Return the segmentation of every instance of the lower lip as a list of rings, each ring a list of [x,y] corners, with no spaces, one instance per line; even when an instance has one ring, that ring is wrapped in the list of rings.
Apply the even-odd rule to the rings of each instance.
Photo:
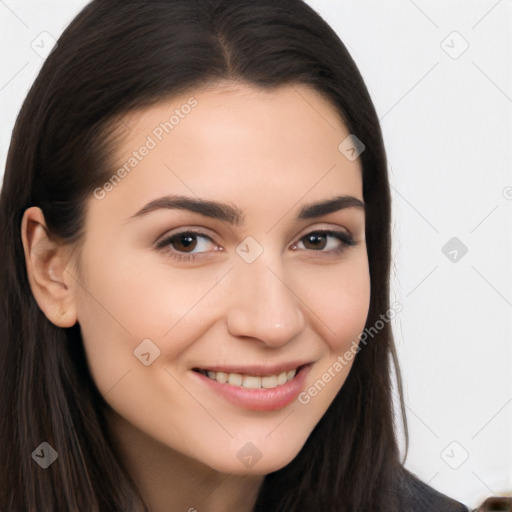
[[[251,410],[264,411],[270,411],[280,409],[285,407],[294,401],[304,386],[305,379],[310,369],[310,364],[301,368],[294,378],[286,383],[277,387],[268,389],[262,388],[257,389],[245,388],[241,386],[234,386],[227,383],[221,383],[193,370],[193,373],[214,391],[236,406]]]

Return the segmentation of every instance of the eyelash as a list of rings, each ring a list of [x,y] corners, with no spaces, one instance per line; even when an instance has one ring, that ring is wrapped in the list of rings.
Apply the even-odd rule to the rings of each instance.
[[[299,242],[312,235],[317,235],[330,236],[336,238],[342,242],[336,249],[332,249],[328,251],[320,250],[316,251],[312,249],[300,249],[303,250],[322,253],[341,254],[346,248],[355,246],[358,243],[349,235],[342,231],[327,229],[318,229],[310,232],[300,238]],[[173,243],[185,235],[192,235],[206,238],[212,242],[215,243],[209,236],[204,233],[192,230],[186,230],[167,237],[155,244],[156,250],[163,250],[166,248],[170,249]],[[169,250],[169,255],[173,258],[179,261],[192,261],[204,253],[182,253]]]

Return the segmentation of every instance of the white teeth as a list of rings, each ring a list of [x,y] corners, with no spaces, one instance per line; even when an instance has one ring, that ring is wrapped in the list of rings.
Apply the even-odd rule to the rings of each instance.
[[[282,385],[282,384],[286,383],[287,379],[287,372],[281,372],[277,377],[277,381],[278,385]]]
[[[242,382],[242,375],[238,374],[229,374],[228,378],[228,382],[230,385],[241,386]]]
[[[277,378],[275,375],[271,376],[261,377],[261,387],[266,388],[273,388],[277,386],[278,385]]]
[[[214,374],[213,376],[207,375],[210,377],[217,380],[217,381],[221,383],[225,383],[228,382],[228,374],[224,372],[210,372]]]
[[[209,370],[200,372],[214,380],[216,380],[220,383],[229,383],[230,385],[239,386],[252,389],[261,389],[259,388],[270,389],[282,385],[291,380],[295,377],[297,370],[295,369],[287,372],[285,371],[275,375],[261,377],[252,375],[243,375],[235,373],[217,372]]]
[[[248,388],[256,389],[261,388],[261,378],[256,376],[245,376],[243,377],[243,381],[242,383],[243,387]]]

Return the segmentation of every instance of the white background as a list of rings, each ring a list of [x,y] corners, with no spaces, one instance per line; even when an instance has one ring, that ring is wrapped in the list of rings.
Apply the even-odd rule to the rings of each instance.
[[[512,491],[512,125],[512,0],[470,1],[399,0],[395,1],[307,0],[339,34],[362,72],[381,120],[388,156],[393,198],[394,267],[392,281],[393,297],[404,306],[393,323],[405,389],[410,445],[406,466],[435,488],[474,508],[488,495],[510,495]],[[2,50],[0,69],[0,164],[3,171],[12,128],[20,107],[43,61],[34,48],[42,31],[57,39],[67,24],[87,2],[82,0],[51,1],[0,0],[0,27]],[[469,249],[464,256],[458,249],[455,263],[442,253],[443,246],[455,236]]]

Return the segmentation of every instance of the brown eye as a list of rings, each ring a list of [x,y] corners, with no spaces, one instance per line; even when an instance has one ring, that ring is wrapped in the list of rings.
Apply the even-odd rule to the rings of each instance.
[[[312,233],[314,234],[310,234],[303,238],[306,249],[321,250],[326,247],[327,240],[327,236],[323,234],[316,234]]]
[[[311,250],[319,252],[337,252],[342,251],[345,247],[357,245],[356,243],[350,235],[342,231],[324,230],[312,232],[301,238],[297,245],[303,245],[305,250]]]
[[[211,249],[210,245],[216,246],[210,237],[202,233],[186,231],[184,232],[177,233],[165,238],[156,244],[157,249],[169,248],[172,252],[194,254],[207,252]]]
[[[195,235],[187,234],[180,234],[170,239],[169,242],[172,243],[173,247],[177,250],[181,252],[189,252],[194,250],[197,245],[197,240]]]

